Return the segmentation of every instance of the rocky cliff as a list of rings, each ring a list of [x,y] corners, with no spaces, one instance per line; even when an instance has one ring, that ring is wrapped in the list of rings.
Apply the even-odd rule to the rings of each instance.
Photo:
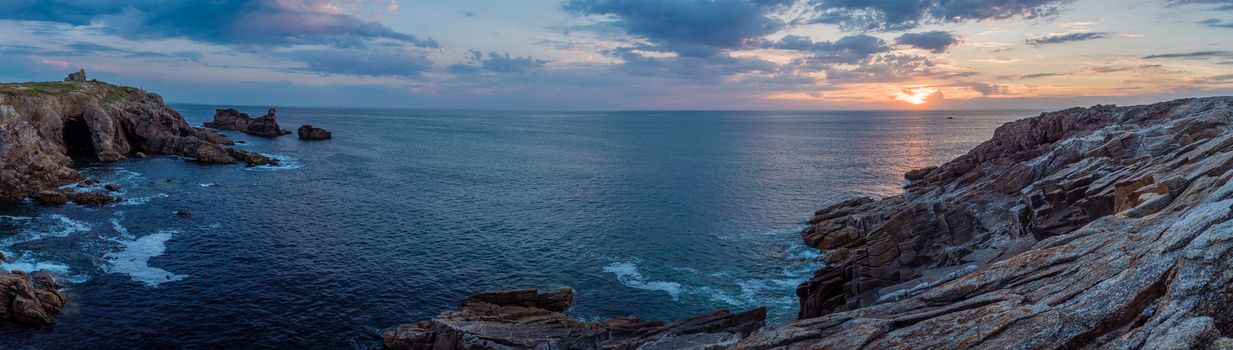
[[[232,163],[237,160],[221,146],[233,143],[226,137],[205,129],[191,127],[176,111],[164,104],[161,96],[138,89],[85,80],[83,72],[77,80],[72,76],[65,82],[0,84],[0,175],[0,200],[15,200],[48,188],[80,180],[82,175],[70,167],[71,156],[113,162],[137,154],[165,154],[189,157],[205,163]]]
[[[1233,344],[1233,315],[1227,310],[1233,290],[1233,198],[1233,134],[1230,129],[1233,97],[1179,100],[1135,107],[1100,106],[1063,110],[1009,123],[996,130],[994,137],[963,156],[938,167],[910,172],[905,194],[880,200],[857,199],[819,211],[803,234],[807,243],[823,249],[829,265],[799,287],[801,320],[756,334],[735,346],[742,349],[807,346],[843,348],[948,348],[1053,349],[1057,348],[1178,349],[1227,348]]]
[[[1227,311],[1233,299],[1233,182],[1233,97],[1214,97],[1128,107],[1100,106],[1062,110],[1005,124],[990,139],[950,163],[906,173],[909,183],[901,195],[880,199],[856,198],[819,210],[802,236],[807,244],[821,249],[825,267],[796,289],[800,299],[799,320],[756,332],[735,344],[705,346],[741,349],[1056,349],[1067,348],[1166,349],[1233,349],[1233,314]],[[523,330],[519,322],[494,321],[511,330]]]

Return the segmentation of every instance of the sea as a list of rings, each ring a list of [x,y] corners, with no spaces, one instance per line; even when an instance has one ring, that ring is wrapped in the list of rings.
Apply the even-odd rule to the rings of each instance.
[[[709,310],[767,307],[771,325],[795,319],[798,303],[794,289],[820,267],[816,250],[804,245],[799,234],[817,209],[854,196],[885,197],[901,193],[905,171],[946,162],[989,138],[999,124],[1037,114],[1033,111],[690,111],[568,112],[480,111],[279,107],[279,121],[286,130],[309,124],[333,131],[332,141],[301,141],[293,135],[270,139],[226,131],[242,148],[282,160],[279,166],[205,165],[172,155],[105,163],[78,160],[77,165],[89,176],[122,186],[123,203],[101,207],[45,207],[26,202],[0,206],[0,251],[10,259],[0,264],[4,270],[49,271],[65,282],[70,304],[51,326],[31,327],[0,323],[0,344],[7,348],[73,349],[78,348],[299,348],[376,349],[383,330],[457,308],[460,298],[484,290],[573,287],[576,301],[566,313],[588,322],[633,314],[645,320],[673,320]],[[201,125],[223,106],[172,104],[192,125]],[[253,116],[264,114],[266,106],[237,107]]]

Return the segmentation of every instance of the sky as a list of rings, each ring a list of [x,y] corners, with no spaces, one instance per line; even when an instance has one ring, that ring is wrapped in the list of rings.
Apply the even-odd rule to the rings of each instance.
[[[732,109],[1042,109],[1092,105],[1148,103],[1174,98],[1233,94],[1233,0],[465,0],[441,1],[382,0],[178,0],[5,0],[0,3],[0,82],[55,81],[82,67],[91,78],[145,88],[173,102],[245,105],[388,107],[452,109],[593,110]]]

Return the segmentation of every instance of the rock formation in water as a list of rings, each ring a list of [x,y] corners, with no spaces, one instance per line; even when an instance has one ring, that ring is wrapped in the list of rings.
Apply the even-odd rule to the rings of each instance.
[[[997,129],[993,137],[961,157],[940,166],[908,172],[905,193],[882,199],[856,198],[818,211],[803,235],[806,243],[822,250],[821,259],[828,264],[796,290],[800,298],[800,319],[753,333],[728,349],[1059,349],[1082,348],[1143,349],[1233,349],[1233,231],[1233,97],[1213,97],[1127,107],[1105,106],[1068,109],[1008,123]],[[467,323],[445,315],[432,321],[391,331],[395,335],[410,327],[421,335],[455,334],[453,328],[494,334],[483,339],[498,341],[542,327],[499,318],[480,318],[489,323]],[[520,344],[502,343],[496,348],[526,348]],[[460,348],[454,342],[434,348]]]
[[[700,314],[671,324],[658,321],[642,322],[632,317],[621,317],[593,323],[580,322],[562,313],[572,304],[573,291],[568,289],[550,292],[541,292],[532,289],[479,293],[466,298],[462,301],[460,310],[446,312],[432,319],[396,327],[383,334],[383,345],[390,349],[657,349],[714,349],[729,346],[763,326],[766,309],[760,308],[734,314],[724,310]]]
[[[298,130],[298,138],[302,140],[326,140],[332,138],[332,134],[328,131],[321,128],[313,127],[312,125],[304,124]]]
[[[275,137],[290,134],[290,131],[282,129],[277,123],[276,112],[276,108],[270,108],[266,115],[256,118],[251,118],[248,114],[240,112],[234,109],[217,109],[213,122],[204,122],[205,127],[225,130],[240,131],[248,134],[267,137]]]
[[[220,145],[232,144],[226,137],[209,130],[191,127],[176,111],[164,104],[160,96],[137,89],[93,81],[84,81],[84,72],[79,72],[81,80],[62,82],[0,84],[0,166],[0,200],[16,200],[28,195],[83,179],[82,175],[70,167],[70,157],[89,158],[107,162],[120,160],[137,153],[177,155],[192,158],[205,163],[235,163],[235,158]]]

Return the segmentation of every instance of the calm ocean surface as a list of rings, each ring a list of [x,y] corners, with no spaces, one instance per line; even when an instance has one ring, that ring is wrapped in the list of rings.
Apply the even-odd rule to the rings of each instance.
[[[798,304],[793,288],[819,266],[807,260],[817,254],[800,243],[799,232],[816,209],[856,195],[880,197],[899,193],[904,171],[948,161],[986,139],[1001,123],[1035,114],[1029,111],[713,112],[612,112],[578,113],[483,112],[313,108],[279,108],[279,120],[287,130],[306,122],[333,131],[334,141],[304,142],[291,135],[273,140],[228,132],[246,148],[285,160],[281,167],[206,166],[167,156],[108,164],[84,164],[89,175],[122,185],[126,203],[101,208],[14,206],[0,208],[0,250],[11,259],[3,269],[52,271],[68,281],[69,306],[52,327],[32,328],[0,324],[0,343],[7,348],[297,348],[378,348],[382,328],[430,317],[453,307],[467,294],[491,289],[574,287],[576,304],[567,312],[588,321],[627,315],[671,320],[711,309],[768,306],[773,323],[793,319]],[[194,126],[210,119],[216,106],[175,105]],[[192,218],[176,217],[175,210],[191,210]],[[240,108],[253,115],[264,114],[264,108]]]

